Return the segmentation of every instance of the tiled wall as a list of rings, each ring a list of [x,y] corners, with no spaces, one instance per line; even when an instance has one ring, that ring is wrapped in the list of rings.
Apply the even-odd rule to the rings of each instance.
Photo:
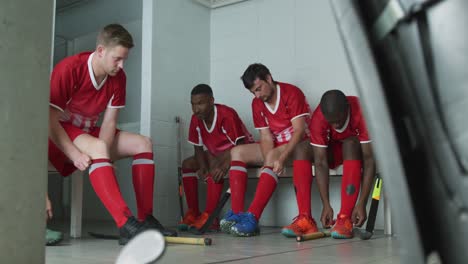
[[[177,128],[175,122],[175,117],[180,116],[184,125],[184,130],[181,137],[181,142],[184,149],[183,157],[191,155],[193,151],[186,141],[188,124],[191,116],[190,91],[198,83],[208,83],[210,79],[209,65],[210,51],[210,11],[204,7],[197,4],[192,1],[180,0],[153,1],[153,36],[151,112],[151,136],[154,142],[155,150],[156,172],[155,194],[154,198],[155,206],[155,214],[163,223],[174,225],[179,219],[177,171]]]

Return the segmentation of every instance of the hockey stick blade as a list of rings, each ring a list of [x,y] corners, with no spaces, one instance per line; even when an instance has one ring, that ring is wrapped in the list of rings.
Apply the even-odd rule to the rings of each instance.
[[[203,226],[199,229],[195,229],[192,233],[197,235],[201,235],[207,232],[207,231],[213,222],[213,221],[220,213],[227,201],[229,200],[231,193],[229,188],[224,194],[218,203],[216,207]]]

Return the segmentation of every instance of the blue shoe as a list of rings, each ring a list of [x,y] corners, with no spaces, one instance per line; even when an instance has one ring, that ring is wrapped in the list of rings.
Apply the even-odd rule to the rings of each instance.
[[[224,232],[228,234],[232,233],[231,232],[231,227],[233,226],[240,221],[241,217],[239,216],[243,213],[233,213],[232,209],[231,211],[230,209],[225,215],[223,219],[220,222],[220,229]]]
[[[249,212],[245,212],[247,213],[241,213],[240,216],[240,220],[238,223],[231,227],[231,232],[234,236],[247,237],[258,235],[260,231],[257,220],[253,214]]]

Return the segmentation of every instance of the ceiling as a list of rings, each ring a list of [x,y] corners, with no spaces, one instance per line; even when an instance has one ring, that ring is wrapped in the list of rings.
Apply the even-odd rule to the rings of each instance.
[[[56,0],[56,11],[58,12],[62,12],[70,8],[72,8],[93,0]]]

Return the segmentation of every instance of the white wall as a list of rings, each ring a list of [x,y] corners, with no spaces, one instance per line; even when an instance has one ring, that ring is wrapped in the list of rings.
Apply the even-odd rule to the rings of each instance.
[[[187,124],[191,115],[190,98],[190,91],[197,84],[202,82],[208,83],[210,79],[210,69],[209,65],[210,51],[209,35],[210,31],[210,11],[192,1],[184,0],[168,0],[150,1],[149,5],[153,8],[152,32],[147,33],[152,35],[152,58],[148,65],[151,69],[151,90],[149,98],[142,99],[142,104],[150,104],[151,110],[141,119],[150,120],[150,134],[154,142],[156,167],[155,202],[155,215],[165,224],[175,225],[179,215],[178,207],[177,160],[176,150],[177,134],[175,123],[175,116],[181,116],[185,129],[182,138],[184,149],[184,156],[191,155],[193,150],[186,144],[187,132]],[[149,125],[146,123],[142,123],[142,128]]]
[[[269,68],[275,80],[295,84],[303,90],[312,108],[315,108],[323,92],[330,89],[340,89],[349,94],[356,94],[352,79],[339,38],[328,1],[324,0],[252,0],[213,10],[211,17],[211,82],[218,102],[227,102],[238,111],[248,125],[252,128],[250,108],[250,102],[253,96],[243,87],[240,77],[249,64],[256,62],[261,62]]]
[[[356,95],[357,93],[338,33],[331,9],[327,0],[252,0],[213,10],[211,14],[211,55],[210,59],[211,85],[214,90],[216,102],[225,103],[235,108],[250,130],[254,132],[250,105],[253,97],[243,86],[240,77],[249,64],[256,62],[264,63],[270,70],[275,80],[294,84],[302,89],[306,96],[312,109],[316,107],[324,91],[331,89],[339,89],[350,95]],[[282,179],[277,191],[262,217],[262,225],[287,225],[297,213],[297,208],[291,179]],[[331,178],[330,198],[336,214],[340,207],[340,178]],[[321,203],[314,180],[312,204],[314,217],[319,221],[321,210]],[[251,197],[257,181],[249,181],[249,197]],[[382,229],[381,210],[376,227]]]

